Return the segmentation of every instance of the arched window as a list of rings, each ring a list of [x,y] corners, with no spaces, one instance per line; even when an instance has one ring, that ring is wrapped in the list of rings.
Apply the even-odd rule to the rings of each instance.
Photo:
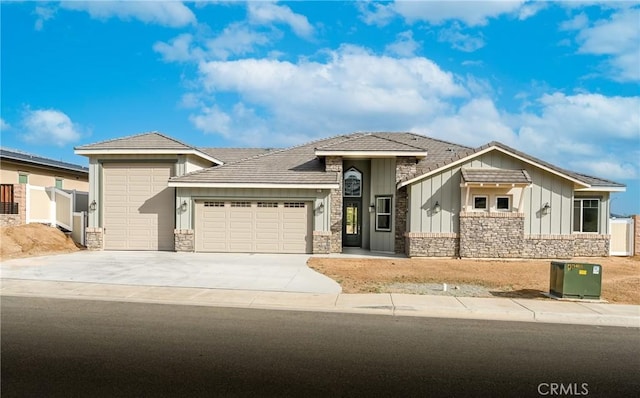
[[[344,197],[362,197],[362,173],[356,169],[352,167],[344,173]]]

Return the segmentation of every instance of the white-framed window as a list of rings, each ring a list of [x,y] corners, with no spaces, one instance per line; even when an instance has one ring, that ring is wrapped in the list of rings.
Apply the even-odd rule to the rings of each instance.
[[[285,208],[303,208],[305,207],[305,203],[303,202],[285,202],[284,205]]]
[[[496,196],[495,201],[495,207],[497,211],[511,211],[511,197],[509,196]]]
[[[18,183],[21,184],[28,184],[28,174],[23,172],[19,172],[18,179]]]
[[[476,210],[484,210],[484,211],[488,210],[488,196],[486,195],[474,195],[473,198],[473,209]]]
[[[204,207],[225,207],[225,203],[221,201],[208,201],[204,202]]]
[[[600,200],[596,198],[574,198],[573,217],[573,231],[581,233],[599,233],[599,218]]]
[[[376,231],[391,232],[392,205],[392,196],[376,196]]]
[[[251,202],[245,201],[235,201],[231,202],[231,207],[251,207]]]

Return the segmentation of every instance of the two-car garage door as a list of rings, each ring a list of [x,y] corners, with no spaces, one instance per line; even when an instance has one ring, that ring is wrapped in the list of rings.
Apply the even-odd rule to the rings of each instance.
[[[195,232],[195,241],[196,251],[205,252],[306,253],[311,252],[312,236],[310,219],[311,211],[310,203],[290,201],[212,201],[196,201]]]

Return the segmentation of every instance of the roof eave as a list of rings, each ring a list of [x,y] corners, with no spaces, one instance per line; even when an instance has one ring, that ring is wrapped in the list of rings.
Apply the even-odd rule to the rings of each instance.
[[[576,192],[626,192],[626,187],[622,186],[589,186],[591,187],[575,189]]]
[[[27,164],[32,167],[52,169],[55,169],[67,172],[72,172],[77,173],[88,174],[89,170],[81,166],[76,167],[68,167],[60,165],[55,165],[35,160],[29,160],[21,158],[8,156],[2,156],[1,158],[6,160],[10,162],[21,163]]]
[[[180,155],[184,154],[197,156],[218,165],[224,164],[224,162],[198,150],[192,149],[89,149],[91,148],[84,149],[80,148],[75,148],[74,153],[78,155],[88,156],[99,155],[141,155],[145,154],[158,155]]]
[[[427,156],[427,151],[356,151],[334,150],[315,150],[315,156],[339,156],[345,158],[377,158],[400,157],[410,157],[423,158]]]
[[[172,181],[168,181],[168,187],[185,188],[254,188],[289,189],[339,189],[339,183],[263,183],[241,182],[194,182]]]

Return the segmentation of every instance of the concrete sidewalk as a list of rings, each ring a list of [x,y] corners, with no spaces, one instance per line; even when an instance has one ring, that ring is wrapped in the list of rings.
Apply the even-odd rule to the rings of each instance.
[[[640,305],[629,305],[553,301],[549,299],[521,299],[456,297],[398,294],[324,294],[214,289],[182,287],[142,286],[12,279],[2,279],[0,283],[0,295],[136,302],[168,304],[311,311],[429,317],[537,322],[607,326],[640,327]]]

